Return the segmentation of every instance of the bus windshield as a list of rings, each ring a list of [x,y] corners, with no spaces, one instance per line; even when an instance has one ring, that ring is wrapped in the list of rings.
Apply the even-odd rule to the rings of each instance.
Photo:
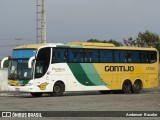
[[[36,50],[34,49],[15,49],[13,52],[12,57],[13,59],[17,59],[21,58],[26,59],[24,58],[28,59],[36,55]]]
[[[33,78],[33,68],[28,68],[28,62],[30,58],[36,55],[36,49],[15,49],[12,54],[12,55],[9,66],[8,75],[8,79],[15,80],[29,80]]]
[[[33,78],[33,69],[32,68],[28,68],[28,60],[11,60],[9,65],[8,78],[9,79],[14,80],[18,80],[16,79],[21,80],[29,80]]]

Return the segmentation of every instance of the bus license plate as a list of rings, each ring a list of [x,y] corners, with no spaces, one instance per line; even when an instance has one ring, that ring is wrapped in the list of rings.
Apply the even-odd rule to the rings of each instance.
[[[21,90],[19,88],[15,88],[16,92],[17,91]]]

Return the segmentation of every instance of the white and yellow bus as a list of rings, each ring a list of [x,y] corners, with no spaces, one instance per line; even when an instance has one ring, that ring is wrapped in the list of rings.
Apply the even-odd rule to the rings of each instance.
[[[158,87],[158,66],[159,60],[158,51],[154,48],[123,47],[116,47],[112,44],[104,43],[96,43],[76,42],[71,43],[63,44],[43,44],[27,45],[16,47],[13,51],[10,61],[8,72],[8,77],[9,91],[28,92],[37,97],[42,95],[44,93],[48,93],[57,96],[61,95],[65,92],[70,91],[100,91],[101,93],[105,93],[112,90],[121,90],[125,93],[139,93],[143,89],[150,88],[154,88]],[[4,62],[6,58],[2,60],[2,68]]]

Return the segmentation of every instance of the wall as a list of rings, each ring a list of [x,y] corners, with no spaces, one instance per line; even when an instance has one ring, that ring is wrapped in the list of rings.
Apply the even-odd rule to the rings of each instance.
[[[7,78],[8,74],[8,70],[6,69],[0,69],[0,91],[8,91],[8,83],[7,80],[8,82]]]

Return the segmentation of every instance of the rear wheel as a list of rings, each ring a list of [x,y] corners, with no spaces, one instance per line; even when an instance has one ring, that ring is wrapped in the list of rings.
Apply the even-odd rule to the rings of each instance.
[[[29,93],[34,97],[41,97],[43,93]]]
[[[142,88],[142,82],[140,80],[136,80],[133,85],[132,88],[132,92],[137,94],[141,92]]]
[[[131,83],[128,79],[126,82],[125,80],[122,87],[122,91],[124,94],[128,94],[131,93],[132,85],[131,87]]]
[[[53,92],[49,94],[52,96],[62,96],[64,91],[65,91],[65,87],[63,83],[62,82],[59,82],[55,83],[55,84],[53,88]]]

